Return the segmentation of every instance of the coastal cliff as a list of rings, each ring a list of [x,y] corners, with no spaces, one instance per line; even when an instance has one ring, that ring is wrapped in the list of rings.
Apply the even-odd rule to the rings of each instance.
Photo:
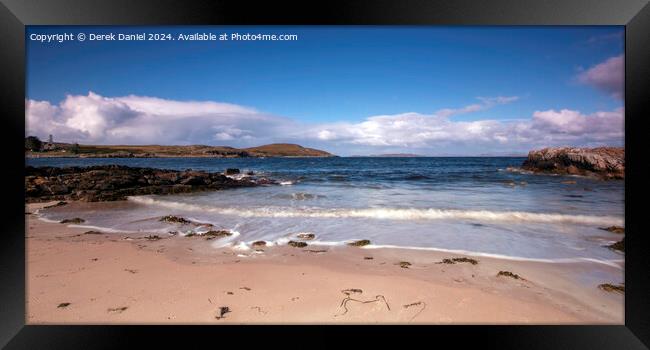
[[[253,177],[238,179],[231,178],[221,173],[211,173],[191,170],[181,171],[131,167],[114,165],[104,166],[72,167],[61,168],[53,167],[33,167],[29,166],[25,168],[25,187],[26,202],[38,202],[56,200],[106,201],[123,200],[128,196],[138,195],[183,193],[253,186],[263,183],[272,183],[267,179],[257,179]],[[233,174],[238,169],[227,169]]]
[[[527,158],[522,164],[522,168],[529,171],[545,173],[592,176],[599,177],[605,179],[624,179],[625,175],[625,153],[624,148],[614,147],[584,148],[561,147],[559,148],[546,148],[539,150],[530,151]]]

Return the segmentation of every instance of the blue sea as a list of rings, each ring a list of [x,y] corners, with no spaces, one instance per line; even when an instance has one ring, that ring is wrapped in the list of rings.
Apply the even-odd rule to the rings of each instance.
[[[111,232],[168,232],[177,228],[158,220],[163,215],[178,215],[235,232],[229,239],[212,241],[215,246],[249,247],[251,242],[262,240],[281,245],[302,232],[316,234],[316,239],[310,244],[341,245],[356,239],[370,239],[370,248],[385,247],[446,251],[511,259],[546,261],[592,261],[610,265],[621,264],[625,256],[606,247],[622,237],[599,228],[615,225],[624,226],[624,181],[604,181],[574,176],[539,175],[508,169],[520,166],[524,158],[507,157],[389,158],[367,157],[336,158],[263,158],[213,159],[201,158],[101,159],[49,158],[28,159],[26,164],[36,166],[81,166],[109,164],[184,170],[191,169],[215,172],[235,168],[278,180],[278,185],[179,195],[133,197],[122,203],[101,203],[42,212],[45,218],[58,220],[76,210],[74,214],[87,220],[85,225]]]

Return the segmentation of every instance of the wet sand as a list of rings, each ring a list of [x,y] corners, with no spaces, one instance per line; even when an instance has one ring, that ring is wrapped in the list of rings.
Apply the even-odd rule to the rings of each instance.
[[[40,220],[32,212],[50,203],[26,205],[27,303],[26,323],[31,324],[197,324],[331,323],[494,324],[622,324],[624,319],[624,295],[600,290],[597,283],[580,279],[581,272],[597,269],[619,269],[594,263],[546,263],[477,257],[478,264],[463,262],[452,264],[439,263],[445,258],[458,258],[462,255],[430,251],[311,246],[296,248],[287,246],[265,248],[261,251],[234,251],[229,248],[216,249],[202,237],[165,236],[154,241],[145,236],[115,233],[83,234],[89,230]],[[509,271],[524,279],[496,275],[499,271]],[[621,281],[600,281],[616,284]]]

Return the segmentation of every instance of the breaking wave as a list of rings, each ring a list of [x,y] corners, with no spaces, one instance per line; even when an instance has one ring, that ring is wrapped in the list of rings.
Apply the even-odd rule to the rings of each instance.
[[[570,215],[555,213],[541,213],[517,211],[460,210],[456,209],[438,209],[432,208],[426,209],[404,208],[371,208],[353,209],[349,208],[325,209],[309,209],[270,207],[260,208],[225,208],[162,200],[146,197],[136,196],[138,197],[129,197],[130,201],[144,205],[153,205],[177,210],[209,212],[225,215],[233,215],[243,217],[299,218],[361,218],[395,220],[469,220],[499,222],[526,222],[549,223],[561,223],[604,226],[623,225],[623,218],[609,216]]]

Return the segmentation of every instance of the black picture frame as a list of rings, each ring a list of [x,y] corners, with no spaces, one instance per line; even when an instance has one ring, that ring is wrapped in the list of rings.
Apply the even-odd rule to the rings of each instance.
[[[24,137],[25,95],[25,25],[124,25],[227,24],[290,25],[294,24],[379,25],[625,25],[625,116],[626,178],[625,183],[626,263],[625,326],[489,326],[399,327],[401,336],[411,342],[411,337],[419,336],[436,345],[447,339],[456,347],[475,341],[482,347],[517,348],[535,348],[644,349],[650,344],[650,256],[644,250],[648,245],[648,233],[642,229],[645,213],[643,193],[647,192],[648,162],[642,158],[647,146],[648,135],[645,127],[644,102],[650,101],[650,7],[647,0],[544,0],[501,0],[483,1],[467,0],[427,1],[423,0],[327,1],[290,2],[131,0],[0,0],[0,65],[3,137],[5,162],[3,191],[5,200],[0,247],[0,345],[9,348],[113,348],[127,346],[137,337],[145,338],[148,343],[187,344],[189,337],[206,334],[216,344],[215,336],[236,339],[253,330],[269,337],[279,336],[280,342],[290,342],[292,335],[298,333],[312,337],[321,346],[326,343],[339,344],[350,335],[368,342],[383,341],[386,329],[380,333],[369,327],[326,327],[302,326],[300,330],[274,326],[223,327],[165,327],[163,332],[156,326],[41,326],[25,325],[25,269],[24,174],[24,152],[18,146]],[[262,338],[248,338],[247,341],[261,342]]]

